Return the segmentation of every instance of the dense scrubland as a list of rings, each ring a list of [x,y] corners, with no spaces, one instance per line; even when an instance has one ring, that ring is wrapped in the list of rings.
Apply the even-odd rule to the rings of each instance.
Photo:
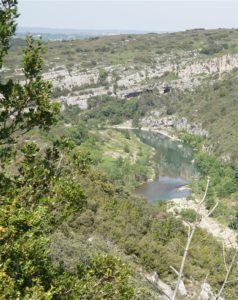
[[[204,57],[229,53],[238,53],[238,47],[237,43],[238,35],[238,29],[225,29],[211,30],[197,29],[174,33],[160,34],[153,33],[142,35],[123,35],[93,38],[83,40],[61,41],[53,41],[47,43],[47,52],[45,60],[45,68],[49,69],[53,67],[66,65],[70,70],[75,64],[79,64],[86,68],[110,66],[116,64],[122,64],[126,66],[133,64],[153,64],[155,57],[170,53],[174,51],[178,53],[185,51],[199,50]],[[11,67],[15,70],[16,66],[20,66],[20,55],[25,43],[22,39],[15,39],[9,55],[7,59],[7,66]]]

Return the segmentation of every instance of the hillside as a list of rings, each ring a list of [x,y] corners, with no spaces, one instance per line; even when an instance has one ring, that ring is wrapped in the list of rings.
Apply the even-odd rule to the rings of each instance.
[[[237,68],[226,74],[223,79],[215,82],[211,84],[209,81],[204,83],[203,85],[190,92],[176,92],[163,96],[159,102],[159,106],[165,106],[168,112],[172,112],[179,117],[186,117],[190,123],[200,123],[202,128],[206,129],[208,133],[208,143],[212,146],[211,150],[217,155],[227,161],[238,159],[237,149],[238,137],[237,133],[238,129],[237,117],[238,111],[238,70]]]
[[[25,54],[23,71],[20,56],[26,41],[14,39],[1,73],[0,93],[3,107],[1,111],[1,201],[0,236],[1,257],[4,267],[0,272],[0,299],[2,293],[6,299],[83,299],[93,300],[110,299],[114,300],[199,299],[236,299],[238,295],[236,258],[237,250],[236,235],[238,227],[237,203],[238,187],[237,139],[238,87],[238,29],[224,29],[210,30],[197,29],[166,34],[124,35],[91,38],[86,40],[54,41],[46,43],[45,65],[41,76],[41,44],[30,44],[30,49]],[[199,169],[199,181],[191,183],[192,194],[182,201],[152,203],[135,195],[134,188],[160,175],[153,159],[156,152],[155,147],[144,143],[130,128],[162,131],[170,138],[178,139],[178,149],[188,144],[194,153],[194,160],[189,155],[189,163]],[[186,253],[188,253],[182,279],[178,281],[178,273]],[[45,80],[53,81],[53,103],[49,102],[50,89]],[[222,298],[217,296],[227,275],[229,281],[222,293]],[[224,230],[233,238],[232,244],[224,242]],[[172,298],[176,283],[180,282],[178,295]],[[58,109],[57,103],[61,104],[61,111],[57,120]],[[14,130],[19,121],[18,135]],[[15,86],[9,79],[18,80]],[[187,244],[192,231],[191,244]],[[122,126],[125,130],[116,130]]]
[[[218,155],[226,159],[237,158],[235,133],[236,133],[236,123],[237,73],[235,69],[238,68],[238,31],[234,29],[206,30],[199,29],[182,32],[165,34],[125,35],[94,38],[86,40],[79,40],[47,43],[45,79],[53,80],[54,90],[54,96],[57,101],[71,105],[77,105],[83,110],[87,109],[92,98],[109,95],[117,101],[121,99],[133,98],[138,100],[141,113],[130,117],[138,119],[150,110],[158,110],[161,116],[175,116],[187,118],[188,122],[199,124],[204,130],[202,134],[209,137],[209,142]],[[3,74],[7,78],[9,72],[14,71],[17,78],[21,78],[21,73],[19,57],[23,44],[22,40],[15,40]],[[162,95],[167,85],[173,92]],[[222,142],[218,141],[220,135]],[[157,121],[161,119],[156,117]]]

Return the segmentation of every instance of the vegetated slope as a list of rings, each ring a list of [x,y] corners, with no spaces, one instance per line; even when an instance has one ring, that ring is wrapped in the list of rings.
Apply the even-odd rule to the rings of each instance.
[[[121,186],[113,184],[94,164],[95,154],[94,148],[98,148],[100,140],[92,141],[92,136],[84,137],[77,130],[73,135],[76,142],[79,138],[80,146],[73,149],[71,153],[64,153],[60,166],[63,172],[62,177],[65,181],[60,182],[60,186],[66,194],[65,198],[74,200],[78,192],[76,182],[84,196],[83,207],[80,212],[73,213],[65,220],[63,225],[55,229],[50,237],[50,256],[56,267],[60,266],[70,277],[69,288],[73,290],[74,283],[73,279],[77,278],[77,272],[83,270],[91,270],[91,265],[100,267],[100,274],[104,274],[101,268],[107,268],[103,265],[93,263],[96,254],[102,257],[118,257],[129,266],[130,274],[130,282],[134,283],[137,295],[136,299],[159,299],[160,291],[157,286],[149,283],[144,277],[151,272],[156,272],[162,280],[166,282],[173,288],[177,277],[170,267],[170,265],[178,269],[181,261],[187,236],[187,230],[181,220],[166,212],[167,204],[163,203],[159,205],[153,205],[144,200],[131,195]],[[190,291],[200,293],[200,286],[208,273],[207,281],[211,284],[213,291],[217,290],[224,277],[225,269],[222,256],[222,245],[212,237],[199,229],[195,234],[188,260],[185,269],[185,282]],[[238,291],[234,284],[226,288],[224,295],[228,299],[237,297]],[[73,153],[79,153],[75,171],[70,162],[76,159]],[[86,287],[91,288],[97,280],[93,277]],[[236,279],[236,268],[234,268],[230,280]],[[84,274],[88,276],[86,271],[79,274],[84,281]],[[95,295],[87,299],[98,299]],[[108,151],[109,144],[103,145]],[[110,135],[110,129],[104,139]],[[61,195],[58,191],[57,198]],[[227,254],[229,258],[229,249]]]
[[[48,68],[65,65],[71,68],[76,64],[80,64],[86,68],[94,67],[98,65],[109,66],[115,64],[122,64],[126,66],[129,64],[153,63],[155,56],[175,52],[196,50],[199,49],[203,55],[213,55],[219,53],[237,53],[238,49],[237,41],[238,39],[238,29],[221,29],[211,30],[197,29],[180,32],[163,34],[158,34],[154,33],[141,35],[118,35],[92,38],[84,40],[60,41],[50,42],[46,43],[47,47],[46,66]],[[7,64],[13,67],[20,63],[19,59],[19,55],[25,42],[20,39],[15,39]]]
[[[68,96],[64,100],[69,103],[75,103],[81,105],[80,100],[86,100],[95,95],[113,94],[123,98],[129,89],[137,90],[145,89],[151,85],[160,86],[169,82],[186,87],[197,84],[204,72],[207,73],[214,72],[213,64],[218,66],[223,57],[227,60],[223,69],[229,65],[228,55],[235,55],[235,60],[238,51],[237,40],[237,29],[222,30],[196,30],[167,34],[123,35],[97,38],[81,41],[72,41],[50,42],[46,43],[47,48],[45,70],[45,78],[52,80],[55,88],[54,96],[58,98],[62,96]],[[23,78],[19,57],[24,45],[24,41],[17,39],[14,44],[6,62],[6,67],[3,71],[6,78],[14,71],[17,78]],[[190,68],[192,69],[193,82],[187,77]],[[209,61],[215,58],[214,63]]]
[[[181,261],[187,236],[187,231],[182,222],[166,212],[166,205],[155,206],[142,199],[131,196],[121,188],[113,186],[108,180],[93,168],[86,176],[81,178],[81,184],[87,196],[87,205],[81,213],[76,214],[56,233],[51,238],[51,255],[57,264],[62,263],[71,272],[76,272],[76,266],[88,262],[95,252],[108,253],[118,256],[125,260],[132,269],[131,274],[142,296],[137,299],[155,299],[151,296],[154,289],[158,295],[158,289],[150,287],[144,283],[141,274],[141,267],[144,272],[157,272],[160,278],[173,287],[173,283],[176,279],[175,273],[171,270],[170,265],[178,269]],[[215,291],[224,277],[224,268],[221,244],[217,243],[212,237],[199,230],[195,234],[185,272],[187,283],[193,281],[192,287],[193,291],[197,284],[202,282],[208,273],[207,279]],[[236,297],[238,292],[237,287],[231,286],[225,291],[229,298]],[[232,277],[236,275],[236,268],[234,268]],[[144,297],[148,291],[150,296]]]
[[[85,176],[81,175],[78,181],[86,196],[85,206],[81,212],[76,215],[72,215],[52,238],[51,247],[54,260],[71,272],[75,272],[77,264],[87,266],[94,252],[108,253],[119,255],[124,259],[129,256],[128,260],[134,262],[139,270],[141,265],[145,270],[158,272],[161,278],[171,284],[175,279],[171,266],[178,268],[181,260],[187,235],[186,231],[181,222],[165,212],[164,208],[152,206],[145,201],[129,195],[120,187],[115,187],[93,167]],[[207,32],[198,30],[189,32],[160,36],[152,34],[138,37],[139,42],[132,37],[122,37],[95,39],[88,41],[82,41],[86,44],[91,43],[92,47],[88,50],[81,48],[75,52],[73,45],[79,41],[59,43],[60,52],[58,57],[53,42],[51,55],[55,58],[56,63],[49,64],[47,68],[60,66],[63,56],[69,70],[73,67],[74,59],[78,58],[86,69],[99,64],[125,63],[132,62],[144,66],[148,63],[153,64],[153,57],[167,51],[179,49],[185,51],[201,48],[201,55],[223,54],[237,51],[235,39],[237,34],[236,30],[228,31],[224,30]],[[194,242],[185,271],[185,275],[188,280],[194,280],[202,282],[209,271],[208,281],[217,289],[224,277],[224,269],[221,246],[217,242],[199,230],[195,237]],[[160,109],[165,105],[161,99],[175,107],[173,96],[177,97],[178,93],[174,93],[160,98],[156,94],[150,104],[152,108]],[[237,286],[229,286],[226,291],[227,298],[237,298]],[[138,117],[137,112],[129,108],[130,117]],[[182,115],[190,113],[178,108],[174,111]],[[110,107],[106,107],[105,114],[109,119]],[[68,193],[69,185],[65,183],[62,187]],[[80,156],[80,163],[85,166],[85,158]],[[89,249],[86,256],[85,245],[92,245]],[[110,47],[105,47],[105,41],[110,41]],[[118,107],[118,102],[113,117],[116,117]],[[93,242],[99,238],[101,245]],[[165,76],[166,80],[171,80],[170,76]],[[142,116],[147,109],[141,111]],[[143,103],[144,96],[140,96]],[[73,179],[72,173],[68,176]],[[120,110],[120,118],[123,118]],[[231,280],[236,279],[232,275]],[[131,275],[136,277],[135,272]],[[160,42],[163,46],[160,49]],[[150,47],[151,52],[147,52]],[[49,55],[49,60],[53,59]]]
[[[88,110],[80,115],[93,126],[100,124],[117,124],[123,122],[128,119],[132,119],[134,126],[144,125],[142,121],[143,118],[148,119],[151,111],[157,111],[160,113],[154,116],[155,123],[163,118],[169,117],[182,118],[187,118],[189,123],[194,124],[201,124],[201,127],[208,132],[208,137],[207,142],[214,153],[225,160],[234,159],[238,158],[237,150],[238,142],[238,124],[237,120],[238,108],[238,69],[232,71],[224,75],[223,79],[204,80],[201,85],[191,90],[180,91],[179,89],[175,89],[171,92],[166,94],[161,94],[155,91],[151,92],[145,92],[135,98],[126,100],[107,96],[96,97],[88,100]]]
[[[183,92],[175,91],[171,94],[163,95],[159,101],[159,104],[164,105],[169,112],[171,112],[180,117],[186,117],[191,122],[201,123],[203,128],[207,129],[209,134],[208,141],[212,148],[215,154],[226,159],[237,159],[238,155],[237,151],[238,145],[238,124],[237,120],[238,112],[238,70],[236,69],[221,80],[219,80],[212,84],[208,82],[198,87],[192,91],[187,91]]]
[[[154,109],[161,110],[161,104],[165,106],[170,115],[174,113],[181,117],[186,117],[189,121],[200,123],[209,133],[209,142],[216,154],[226,159],[237,158],[236,150],[237,144],[236,131],[237,83],[237,71],[232,69],[232,55],[238,53],[238,30],[234,29],[204,30],[200,29],[189,31],[167,34],[126,35],[95,38],[82,41],[52,42],[48,43],[47,61],[49,61],[47,69],[55,71],[58,77],[52,80],[56,83],[54,96],[59,98],[63,95],[62,100],[72,104],[80,104],[84,110],[88,106],[91,120],[98,119],[103,123],[113,117],[113,123],[117,123],[121,120],[132,117],[138,126],[138,119],[144,116],[147,111]],[[138,91],[143,93],[131,99],[124,99],[122,106],[115,104],[132,91]],[[161,95],[161,87],[167,84],[172,84],[174,91],[165,95]],[[56,71],[62,68],[70,72],[61,74]],[[85,76],[82,82],[77,79],[81,76]],[[101,97],[93,101],[93,96]],[[107,94],[112,96],[111,100],[107,98]],[[94,113],[96,107],[99,112]],[[153,89],[147,91],[148,87]]]

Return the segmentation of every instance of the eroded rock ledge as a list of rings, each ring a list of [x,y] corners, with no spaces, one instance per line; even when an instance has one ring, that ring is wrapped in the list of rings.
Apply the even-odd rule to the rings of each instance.
[[[186,89],[192,89],[202,83],[204,79],[216,75],[217,79],[220,79],[224,73],[229,72],[238,67],[238,54],[229,54],[205,60],[201,58],[196,51],[182,53],[179,57],[177,54],[171,55],[163,55],[160,57],[155,57],[156,64],[152,65],[143,65],[140,71],[133,65],[126,67],[119,65],[105,67],[104,70],[106,75],[102,82],[100,75],[100,70],[97,68],[92,68],[86,71],[81,69],[81,67],[76,65],[72,71],[67,70],[64,66],[44,74],[44,78],[48,80],[52,80],[55,88],[68,92],[68,94],[60,97],[60,101],[64,101],[69,104],[78,105],[83,109],[87,109],[87,100],[92,97],[100,95],[104,95],[108,94],[122,98],[131,93],[138,92],[151,88],[151,84],[158,91],[163,93],[165,84],[169,83],[172,88],[183,90]]]

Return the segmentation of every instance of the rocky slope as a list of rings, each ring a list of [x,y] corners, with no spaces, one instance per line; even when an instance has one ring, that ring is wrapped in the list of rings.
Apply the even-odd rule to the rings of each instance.
[[[63,66],[44,74],[45,79],[52,80],[55,88],[62,92],[64,91],[69,94],[60,97],[60,101],[75,105],[79,105],[82,109],[87,109],[87,99],[95,96],[109,94],[123,98],[134,92],[141,92],[147,89],[155,89],[163,94],[165,85],[169,84],[171,88],[180,90],[191,89],[203,83],[204,80],[211,79],[215,76],[221,79],[223,74],[232,70],[238,67],[238,54],[229,54],[205,60],[201,58],[197,51],[187,52],[178,55],[163,55],[160,57],[155,57],[155,64],[139,70],[132,65],[127,67],[119,65],[107,67],[104,68],[104,77],[102,80],[99,68],[93,68],[83,71],[79,66],[75,66],[70,72]]]
[[[178,116],[164,116],[158,111],[152,111],[146,117],[142,118],[141,123],[142,127],[145,127],[152,130],[162,130],[169,131],[167,130],[185,131],[191,134],[197,135],[205,137],[208,137],[208,131],[203,128],[202,129],[202,124],[196,123],[190,123],[187,118],[184,117],[180,118],[176,117]]]

